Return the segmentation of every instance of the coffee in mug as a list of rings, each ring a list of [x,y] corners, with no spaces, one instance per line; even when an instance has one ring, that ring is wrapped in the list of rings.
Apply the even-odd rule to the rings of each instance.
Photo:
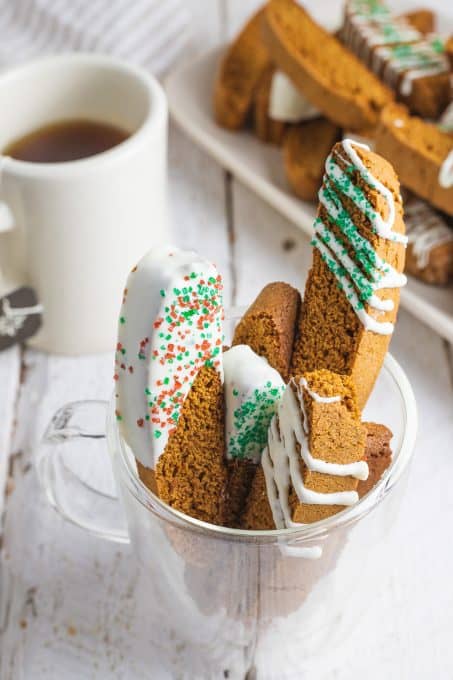
[[[73,119],[53,123],[38,128],[7,145],[2,154],[18,160],[39,163],[56,163],[73,161],[99,154],[108,150],[120,144],[127,139],[130,135],[127,131],[115,125],[108,123],[82,119]]]

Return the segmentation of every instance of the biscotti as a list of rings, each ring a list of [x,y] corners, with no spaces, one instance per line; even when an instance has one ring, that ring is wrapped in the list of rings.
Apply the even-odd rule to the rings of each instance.
[[[444,285],[453,278],[453,230],[448,224],[443,215],[437,212],[426,202],[413,196],[406,198],[404,205],[404,217],[408,239],[408,245],[406,255],[406,272],[430,284]]]
[[[395,172],[388,162],[365,147],[347,140],[336,144],[326,162],[326,172],[320,193],[318,214],[314,224],[313,261],[306,285],[303,306],[292,361],[291,373],[296,376],[322,368],[353,377],[360,409],[364,407],[379,372],[392,335],[399,302],[399,288],[406,282],[403,274],[406,242],[399,185]]]
[[[398,99],[407,104],[411,111],[425,117],[437,118],[448,103],[450,95],[450,65],[446,55],[443,41],[435,36],[425,37],[404,18],[394,18],[384,3],[374,0],[346,0],[343,25],[340,31],[340,37],[344,44],[359,57],[361,61],[395,92]]]
[[[272,119],[269,114],[271,86],[275,71],[274,65],[269,65],[262,75],[255,91],[253,109],[254,114],[253,119],[255,133],[259,139],[265,143],[273,144],[280,146],[283,140],[287,126],[284,122]]]
[[[188,515],[201,520],[217,524],[224,524],[227,517],[226,494],[227,472],[223,457],[225,445],[223,387],[218,371],[214,368],[205,366],[199,372],[184,402],[177,425],[170,436],[163,454],[159,457],[155,472],[157,492],[160,498],[170,506]]]
[[[300,293],[286,283],[276,282],[267,285],[244,314],[236,327],[231,350],[224,354],[225,380],[225,393],[227,401],[227,420],[226,425],[228,480],[228,504],[233,527],[238,525],[254,475],[254,470],[259,462],[262,451],[267,441],[268,427],[284,389],[284,383],[288,378],[296,325],[300,309]]]
[[[267,446],[263,453],[261,466],[263,471],[254,482],[254,487],[264,482],[273,522],[276,528],[289,528],[295,523],[312,523],[336,513],[345,506],[355,503],[358,498],[356,491],[359,479],[366,479],[368,475],[365,453],[366,432],[360,421],[360,413],[357,407],[354,385],[349,377],[337,375],[321,369],[294,379],[288,385],[270,429]],[[254,522],[261,526],[270,520],[263,493],[257,488],[253,488],[243,519],[244,526],[250,526]]]
[[[220,125],[231,130],[236,130],[244,126],[251,108],[254,94],[262,75],[268,66],[270,62],[267,50],[263,43],[261,36],[261,24],[264,10],[260,10],[251,18],[227,50],[221,61],[219,69],[214,86],[214,113],[216,122]]]
[[[392,460],[392,451],[390,445],[392,434],[390,430],[384,425],[364,421],[363,426],[366,434],[364,459],[368,467],[368,477],[358,481],[356,490],[360,499],[374,487],[390,464]],[[274,519],[267,492],[265,474],[261,464],[256,471],[242,519],[242,527],[246,529],[267,530],[277,528]],[[293,497],[295,492],[291,492]]]
[[[453,147],[451,135],[444,131],[440,127],[410,115],[405,107],[393,104],[383,111],[376,134],[376,151],[388,159],[398,173],[401,184],[449,215],[453,215]]]
[[[285,136],[283,147],[284,166],[287,179],[295,194],[305,201],[317,201],[317,194],[322,182],[325,161],[334,143],[340,138],[341,132],[337,126],[326,119],[320,118],[306,123],[300,123],[290,128]]]
[[[288,380],[295,330],[300,308],[300,293],[288,284],[280,282],[276,282],[267,285],[248,309],[236,327],[232,345],[247,345],[258,355],[266,358],[270,365],[279,372],[284,381]]]
[[[225,455],[227,463],[228,473],[227,500],[230,526],[236,526],[245,503],[253,476],[253,468],[259,463],[262,451],[266,444],[269,426],[285,388],[285,384],[279,372],[271,366],[265,357],[257,355],[247,344],[237,344],[223,353],[225,409]]]
[[[134,454],[140,478],[151,490],[172,507],[198,519],[219,524],[224,524],[227,477],[225,461],[224,399],[221,355],[223,332],[222,280],[214,265],[193,253],[168,246],[156,247],[141,260],[128,276],[119,322],[116,362],[116,413],[121,433]]]
[[[390,445],[392,437],[392,433],[385,425],[368,422],[363,423],[366,430],[366,459],[369,470],[369,474],[367,480],[360,480],[357,487],[357,492],[360,498],[361,498],[373,488],[381,478],[386,469],[389,467],[392,460],[392,451]]]
[[[377,123],[379,111],[394,98],[391,90],[383,84],[346,48],[337,39],[316,23],[302,7],[292,0],[270,0],[265,10],[263,26],[263,35],[272,59],[282,71],[286,73],[312,104],[336,124],[354,130],[372,127]]]

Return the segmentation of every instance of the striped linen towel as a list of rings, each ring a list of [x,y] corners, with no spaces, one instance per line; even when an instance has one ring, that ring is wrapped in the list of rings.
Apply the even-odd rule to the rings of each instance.
[[[157,75],[164,74],[188,42],[190,15],[180,0],[0,0],[0,65],[6,66],[22,62],[41,55],[73,51],[95,52],[112,55],[143,66]]]

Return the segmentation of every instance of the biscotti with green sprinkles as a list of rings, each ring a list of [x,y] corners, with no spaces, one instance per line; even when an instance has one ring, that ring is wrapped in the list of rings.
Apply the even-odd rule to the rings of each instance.
[[[314,224],[313,261],[308,277],[290,372],[295,376],[323,368],[341,374],[350,375],[355,383],[360,410],[364,407],[382,365],[393,331],[399,303],[400,287],[405,284],[404,270],[406,238],[398,179],[390,164],[365,146],[346,139],[335,145],[326,162],[326,172],[319,196],[318,214]]]
[[[411,111],[425,117],[436,119],[446,106],[450,98],[450,66],[445,49],[444,40],[434,35],[425,36],[403,17],[394,18],[386,5],[378,0],[346,0],[343,25],[339,34],[342,41],[361,61],[395,92],[397,98],[408,106]]]
[[[265,10],[263,26],[263,35],[272,60],[292,81],[301,91],[311,103],[336,125],[352,130],[357,130],[374,127],[378,120],[380,110],[395,97],[393,93],[352,54],[338,39],[316,23],[305,9],[293,0],[270,0]]]

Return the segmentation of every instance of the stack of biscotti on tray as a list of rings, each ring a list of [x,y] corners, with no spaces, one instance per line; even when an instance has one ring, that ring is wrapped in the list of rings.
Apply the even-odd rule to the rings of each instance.
[[[411,250],[424,253],[423,257],[408,257],[408,272],[428,283],[443,284],[452,278],[453,239],[449,237],[453,215],[453,112],[451,78],[452,74],[453,42],[434,34],[435,16],[428,10],[418,10],[396,17],[381,0],[345,0],[342,26],[335,36],[318,25],[301,4],[293,0],[270,0],[254,16],[230,46],[221,61],[214,88],[215,118],[221,126],[237,129],[250,125],[260,140],[281,145],[285,172],[289,185],[295,194],[306,201],[316,201],[323,177],[325,161],[332,144],[343,138],[364,139],[394,165],[404,186],[426,203],[424,210],[433,218],[423,224],[418,220],[410,238]],[[240,120],[236,114],[239,92],[242,104]]]
[[[145,485],[171,507],[197,519],[219,525],[257,530],[288,527],[319,521],[353,504],[372,489],[391,462],[390,432],[384,425],[362,422],[361,414],[380,371],[394,327],[399,301],[399,289],[404,283],[405,238],[399,184],[391,165],[362,145],[345,141],[334,144],[326,164],[313,241],[313,263],[302,302],[299,292],[283,281],[266,286],[236,325],[230,349],[224,346],[223,333],[222,279],[214,265],[194,253],[167,246],[153,249],[132,271],[127,282],[120,316],[115,372],[118,425],[123,436],[136,458],[138,475]]]

